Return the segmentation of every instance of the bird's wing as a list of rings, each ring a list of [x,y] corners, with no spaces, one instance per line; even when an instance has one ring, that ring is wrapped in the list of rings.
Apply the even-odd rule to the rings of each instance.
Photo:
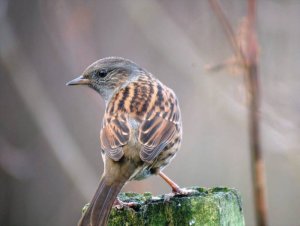
[[[127,115],[125,113],[121,112],[121,113],[112,116],[108,115],[105,116],[103,126],[100,133],[101,148],[104,150],[109,157],[116,161],[120,160],[124,153],[123,154],[122,146],[126,144],[129,140],[130,136],[130,127],[128,121]]]
[[[180,111],[175,94],[171,90],[167,88],[162,88],[163,84],[158,84],[158,89],[155,103],[153,109],[146,115],[145,119],[141,124],[139,130],[139,140],[143,146],[141,151],[140,156],[143,161],[150,162],[157,156],[161,153],[166,146],[174,141],[174,137],[180,132]]]

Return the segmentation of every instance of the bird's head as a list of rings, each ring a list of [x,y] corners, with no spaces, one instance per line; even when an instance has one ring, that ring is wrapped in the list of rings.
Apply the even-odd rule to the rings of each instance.
[[[111,96],[121,88],[130,82],[135,80],[141,73],[142,69],[132,61],[123,58],[117,57],[108,57],[99,60],[95,62],[86,68],[81,76],[70,81],[66,85],[70,86],[77,85],[86,85],[92,88],[96,91],[103,97],[105,101],[109,100]]]

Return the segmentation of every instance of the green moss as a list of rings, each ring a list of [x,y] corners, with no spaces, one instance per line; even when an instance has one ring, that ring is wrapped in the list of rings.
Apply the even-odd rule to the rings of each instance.
[[[155,197],[148,193],[141,194],[133,193],[120,193],[119,198],[125,202],[137,202],[138,204],[134,209],[126,207],[120,210],[113,208],[110,217],[109,226],[127,226],[144,225],[155,226],[166,225],[175,226],[194,225],[196,226],[201,225],[210,226],[227,225],[244,226],[244,220],[241,205],[241,199],[236,190],[232,189],[219,187],[217,188],[209,189],[194,187],[197,193],[187,196],[175,196],[166,201],[164,196]]]

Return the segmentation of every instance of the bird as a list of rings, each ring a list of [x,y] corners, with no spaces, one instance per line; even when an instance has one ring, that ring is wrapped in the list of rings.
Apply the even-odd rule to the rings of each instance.
[[[96,192],[90,203],[88,208],[79,221],[78,226],[100,226],[107,225],[109,216],[111,209],[114,204],[127,205],[118,200],[117,196],[125,184],[132,180],[141,180],[153,175],[160,175],[172,189],[173,194],[184,194],[184,190],[180,187],[165,174],[161,171],[172,161],[180,147],[182,139],[182,123],[180,110],[178,100],[173,90],[168,87],[161,82],[149,72],[130,60],[120,57],[106,57],[95,62],[88,66],[80,76],[67,83],[68,86],[83,85],[91,88],[97,92],[103,98],[106,105],[100,132],[100,145],[101,153],[104,164],[104,171],[102,175]]]

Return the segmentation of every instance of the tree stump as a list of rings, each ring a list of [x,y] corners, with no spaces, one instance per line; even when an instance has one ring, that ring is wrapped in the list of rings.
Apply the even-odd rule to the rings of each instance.
[[[180,196],[168,197],[167,195],[157,196],[153,196],[149,193],[140,194],[134,193],[120,193],[119,196],[120,200],[127,202],[137,202],[138,204],[133,208],[125,207],[121,209],[113,208],[110,215],[109,226],[167,226],[184,226],[188,225],[203,226],[245,226],[240,194],[236,191],[238,190],[220,187],[208,189],[194,187],[188,189],[195,189],[196,193],[186,196]]]

